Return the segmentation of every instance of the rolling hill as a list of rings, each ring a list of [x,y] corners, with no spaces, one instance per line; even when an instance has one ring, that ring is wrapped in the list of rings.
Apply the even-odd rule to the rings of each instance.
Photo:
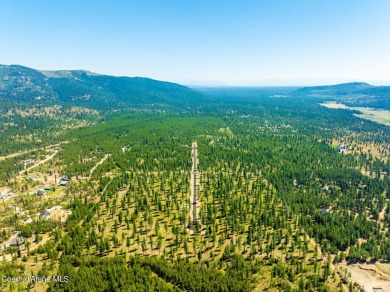
[[[353,83],[348,83],[333,85],[309,87],[305,87],[297,90],[294,93],[299,96],[307,96],[312,98],[316,98],[322,101],[327,101],[331,100],[344,103],[349,106],[364,106],[378,108],[390,109],[390,86],[375,86],[361,82],[351,82]]]
[[[122,107],[148,105],[152,104],[156,106],[176,106],[191,105],[204,95],[194,90],[178,84],[159,81],[147,78],[135,77],[117,77],[97,74],[81,70],[67,71],[63,70],[59,71],[41,71],[17,65],[0,65],[0,99],[19,102],[38,102],[67,104],[69,103],[101,108],[102,107]]]

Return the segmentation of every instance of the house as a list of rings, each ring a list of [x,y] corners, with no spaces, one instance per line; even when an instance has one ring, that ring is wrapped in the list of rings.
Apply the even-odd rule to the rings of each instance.
[[[339,151],[340,153],[344,153],[347,149],[347,148],[344,144],[340,144],[336,147],[337,151]]]
[[[37,177],[35,176],[30,176],[26,179],[29,180],[33,180],[33,181],[37,180]]]
[[[6,194],[2,194],[4,195],[0,195],[0,199],[4,200],[5,199],[9,196]]]
[[[60,178],[60,181],[67,181],[68,183],[69,179],[68,176],[63,176],[65,177]]]
[[[328,212],[327,208],[323,207],[324,208],[321,208],[320,212],[324,215],[326,215]]]
[[[45,219],[49,219],[51,217],[51,213],[47,210],[42,210],[39,215],[40,218]]]
[[[63,186],[67,185],[69,182],[69,181],[60,180],[58,184],[58,185]]]
[[[63,149],[60,147],[54,147],[53,150],[55,151],[59,151]]]
[[[25,240],[23,237],[17,236],[19,237],[14,237],[16,238],[12,239],[11,244],[11,246],[19,246],[23,244],[24,244]]]
[[[60,179],[58,185],[63,186],[67,185],[70,181],[71,180],[67,177],[69,176],[65,176],[61,178]]]
[[[46,192],[44,190],[40,190],[37,192],[37,196],[41,196],[46,195]]]
[[[125,152],[126,149],[130,149],[132,147],[128,144],[122,147],[122,151]]]

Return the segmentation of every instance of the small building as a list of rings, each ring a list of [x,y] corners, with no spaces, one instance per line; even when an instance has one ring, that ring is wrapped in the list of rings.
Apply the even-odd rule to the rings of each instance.
[[[19,246],[23,244],[24,244],[25,240],[23,237],[17,236],[19,237],[14,237],[16,238],[12,239],[11,244],[11,246]]]
[[[45,219],[49,219],[51,217],[51,213],[47,210],[42,210],[39,215],[40,218]]]
[[[0,201],[2,199],[3,200],[7,198],[9,196],[6,194],[2,194],[4,195],[0,195]]]
[[[36,181],[37,179],[37,177],[35,176],[31,176],[27,177],[27,181],[28,180]]]
[[[324,215],[326,215],[328,213],[328,209],[326,207],[322,207],[324,208],[321,208],[320,212]]]
[[[128,144],[122,147],[122,151],[125,152],[125,150],[129,149],[132,147]]]
[[[347,150],[347,149],[346,145],[342,144],[339,144],[336,148],[338,152],[343,153]]]
[[[60,181],[67,181],[67,182],[71,180],[67,177],[69,176],[65,176],[61,178],[60,177]]]
[[[67,185],[69,182],[69,181],[60,180],[58,184],[58,185],[63,186]]]
[[[44,187],[44,190],[47,191],[51,191],[54,189],[50,187]]]
[[[53,150],[55,151],[59,151],[63,149],[60,147],[54,147]]]
[[[37,196],[42,196],[46,195],[46,192],[44,190],[40,190],[38,191],[37,192]]]

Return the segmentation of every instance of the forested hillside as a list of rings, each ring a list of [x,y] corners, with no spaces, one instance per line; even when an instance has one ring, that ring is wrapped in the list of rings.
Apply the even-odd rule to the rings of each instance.
[[[55,95],[50,99],[56,102],[43,104],[37,99],[16,106],[12,101],[5,102],[1,114],[3,120],[0,169],[0,185],[3,195],[0,206],[1,273],[15,277],[28,275],[69,277],[67,282],[1,282],[3,289],[15,290],[29,288],[36,291],[147,291],[154,289],[162,291],[358,291],[359,287],[350,274],[355,264],[385,269],[390,256],[389,228],[390,224],[390,128],[355,116],[349,111],[324,108],[309,96],[295,95],[296,88],[203,89],[201,94],[177,87],[188,101],[194,94],[208,98],[198,100],[196,107],[189,107],[178,102],[175,107],[155,108],[128,104],[128,108],[106,109],[77,104],[77,100],[67,101],[73,94],[61,89],[63,96]],[[58,82],[73,90],[71,84],[79,79],[90,89],[95,81],[106,86],[117,101],[134,87],[126,88],[127,79],[101,77],[88,73],[63,71],[54,73],[43,72],[48,84]],[[192,209],[190,195],[194,183],[198,193],[199,218],[194,226],[190,223]],[[198,146],[198,183],[191,182],[192,162],[191,146],[194,141]],[[141,79],[132,80],[143,88],[153,83],[156,91],[172,90],[173,85]],[[151,97],[141,94],[139,100],[152,101]],[[11,243],[16,237],[22,237],[25,242]],[[390,276],[381,270],[383,280]],[[177,100],[180,96],[173,94],[168,97]],[[33,88],[34,94],[42,89]]]
[[[31,104],[40,103],[81,105],[100,109],[128,107],[138,107],[147,105],[151,107],[174,107],[178,105],[183,106],[196,104],[202,95],[191,89],[177,84],[138,77],[119,77],[100,75],[86,71],[40,71],[17,65],[0,65],[0,99],[7,101],[26,102]]]
[[[86,71],[40,71],[17,65],[0,65],[0,133],[0,156],[8,155],[15,152],[28,150],[64,141],[63,135],[71,131],[105,121],[119,114],[135,110],[147,112],[173,111],[196,111],[198,104],[207,102],[207,98],[199,92],[177,84],[138,77],[119,77],[100,75]]]
[[[347,83],[343,84],[322,86],[306,87],[297,90],[293,93],[298,96],[307,96],[320,101],[337,101],[345,104],[349,106],[360,106],[377,108],[390,109],[390,86],[375,86],[361,82],[354,82],[352,83]]]

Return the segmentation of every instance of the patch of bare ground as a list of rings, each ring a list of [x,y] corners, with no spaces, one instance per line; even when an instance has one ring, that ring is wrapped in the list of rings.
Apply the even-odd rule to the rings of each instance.
[[[348,273],[350,273],[352,281],[357,283],[366,291],[373,291],[373,288],[382,288],[382,292],[390,292],[390,273],[389,264],[377,263],[379,264],[363,264],[357,263],[348,265],[344,263],[339,265],[344,268],[346,268]],[[383,266],[382,269],[378,269],[378,265]]]
[[[23,110],[19,109],[11,110],[7,113],[8,116],[12,116],[16,114],[22,117],[35,116],[48,116],[55,119],[62,119],[61,115],[65,113],[72,114],[78,114],[82,113],[91,115],[96,116],[99,114],[98,111],[91,109],[79,106],[74,106],[69,109],[64,108],[59,105],[55,105],[48,107],[32,107],[27,110]]]
[[[331,102],[327,103],[321,103],[320,105],[324,107],[335,109],[348,109],[348,107],[346,105],[337,103],[335,102]]]
[[[234,135],[230,128],[228,127],[224,128],[220,128],[219,131],[219,132],[224,133],[225,133],[229,136],[232,137]]]
[[[58,221],[62,222],[66,222],[67,218],[71,213],[71,211],[69,210],[65,210],[60,206],[55,206],[47,210],[51,213],[51,218]]]

